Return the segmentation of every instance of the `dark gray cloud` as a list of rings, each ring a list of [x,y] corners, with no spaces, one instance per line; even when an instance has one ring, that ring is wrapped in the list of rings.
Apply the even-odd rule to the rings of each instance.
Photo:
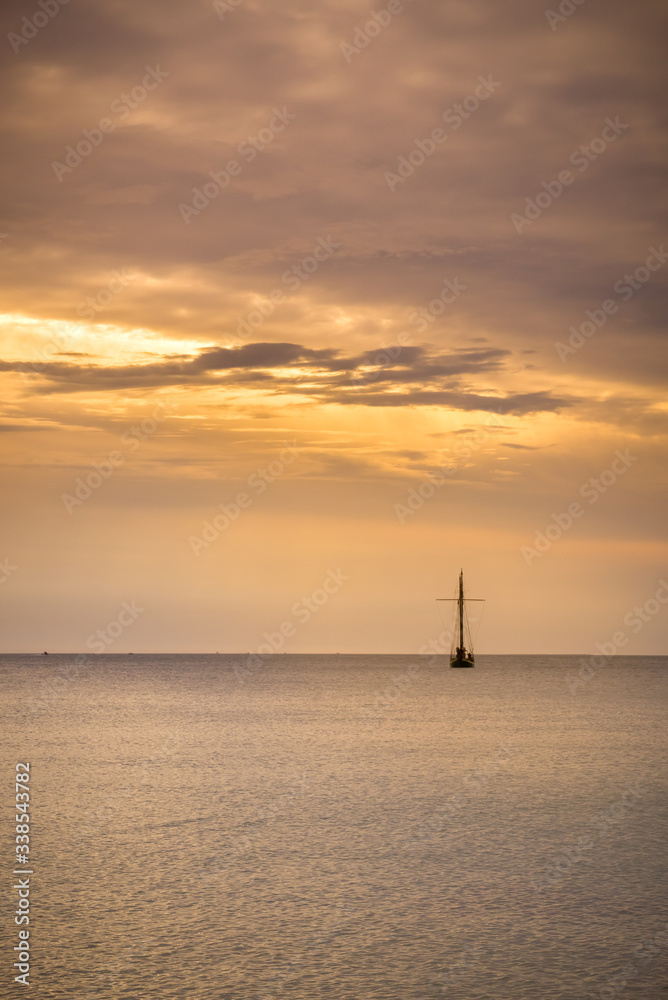
[[[28,424],[23,424],[19,423],[13,424],[6,424],[2,423],[0,426],[0,433],[10,433],[43,431],[51,429],[48,425]]]
[[[631,8],[620,0],[586,3],[553,32],[534,0],[517,0],[501,7],[491,0],[412,4],[347,64],[340,47],[370,15],[366,2],[284,3],[246,0],[220,21],[210,3],[104,1],[96,4],[69,4],[16,53],[7,46],[0,134],[15,156],[0,164],[3,191],[11,192],[0,227],[12,236],[3,249],[8,309],[32,299],[46,315],[76,319],[78,303],[98,291],[114,268],[127,266],[164,283],[160,295],[148,294],[140,279],[95,318],[223,340],[249,307],[243,296],[268,293],[318,236],[334,231],[342,249],[310,278],[305,291],[322,306],[367,306],[406,314],[433,298],[443,277],[459,275],[469,290],[432,329],[447,344],[453,327],[484,331],[498,347],[538,345],[542,367],[555,365],[551,344],[589,308],[595,308],[618,277],[641,262],[648,246],[665,232],[664,166],[659,134],[664,125],[665,5],[649,0]],[[239,143],[266,125],[274,107],[288,107],[297,117],[187,226],[177,209],[238,151]],[[58,183],[51,165],[143,77],[146,65],[159,65],[168,75],[75,170]],[[609,115],[630,125],[520,236],[509,220],[570,162],[570,153],[598,136]],[[473,92],[479,77],[491,76],[501,85],[401,186],[391,192],[383,176],[442,122],[442,113]],[[627,373],[641,382],[653,375],[653,365],[627,341],[600,356],[581,355],[582,370],[602,378],[617,376],[620,356]],[[662,271],[643,292],[646,314],[636,317],[646,335],[657,340],[667,278]],[[1,14],[4,35],[19,28],[27,8],[15,0]],[[299,340],[315,349],[323,342],[316,332],[300,321]],[[285,340],[278,316],[267,323],[266,340]]]
[[[449,391],[412,391],[407,393],[388,393],[366,394],[358,401],[348,396],[339,397],[336,402],[347,403],[357,402],[370,406],[436,406],[465,411],[482,411],[500,414],[523,415],[544,412],[557,412],[574,404],[575,400],[564,397],[553,396],[550,392],[540,392],[521,394],[509,393],[503,396],[485,396],[481,394]]]
[[[263,389],[273,394],[301,395],[320,402],[378,407],[436,406],[465,411],[477,410],[513,414],[558,411],[577,402],[575,398],[545,391],[496,395],[465,387],[461,377],[471,378],[501,371],[511,358],[511,351],[486,348],[464,349],[447,354],[438,352],[428,345],[413,345],[404,349],[396,347],[349,357],[334,349],[315,350],[289,343],[253,343],[236,348],[203,350],[198,356],[187,361],[156,362],[123,367],[108,367],[55,362],[42,364],[34,391],[41,393],[68,393],[176,386],[216,385],[229,390],[242,387]],[[7,370],[23,370],[22,363],[0,363]],[[286,376],[281,369],[292,368],[292,374]]]
[[[188,365],[196,371],[210,371],[240,369],[272,368],[290,365],[298,365],[302,366],[306,363],[312,363],[319,367],[333,361],[336,352],[332,350],[313,350],[295,344],[281,343],[253,343],[237,348],[208,350],[201,353],[198,358]]]

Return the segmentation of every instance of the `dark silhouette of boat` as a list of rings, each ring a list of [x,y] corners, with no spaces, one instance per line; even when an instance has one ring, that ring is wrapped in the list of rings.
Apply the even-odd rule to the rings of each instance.
[[[458,597],[450,599],[437,599],[441,601],[452,601],[455,605],[455,624],[453,630],[453,642],[450,657],[450,666],[454,668],[473,668],[475,663],[471,633],[465,606],[469,602],[484,603],[484,599],[472,599],[464,597],[463,570],[461,570],[459,578]]]

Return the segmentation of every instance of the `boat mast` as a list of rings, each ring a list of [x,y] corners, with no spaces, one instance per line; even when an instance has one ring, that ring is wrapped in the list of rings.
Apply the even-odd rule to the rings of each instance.
[[[463,649],[463,570],[460,570],[459,587],[459,598],[458,602],[459,606],[459,647]]]

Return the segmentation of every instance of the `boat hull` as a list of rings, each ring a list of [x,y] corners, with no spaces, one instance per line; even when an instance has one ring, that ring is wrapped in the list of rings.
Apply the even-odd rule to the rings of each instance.
[[[474,667],[474,657],[472,656],[469,658],[452,658],[450,662],[450,668],[470,668]]]

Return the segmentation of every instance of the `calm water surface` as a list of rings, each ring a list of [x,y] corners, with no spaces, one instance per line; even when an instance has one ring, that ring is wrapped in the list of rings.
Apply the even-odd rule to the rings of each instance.
[[[411,656],[275,656],[254,667],[241,656],[98,656],[74,670],[75,656],[0,657],[3,899],[12,903],[13,778],[16,761],[31,761],[32,807],[31,996],[39,998],[151,998],[393,1000],[524,1000],[596,997],[668,998],[668,879],[666,770],[668,658],[617,657],[578,684],[578,657],[480,657],[475,670],[450,670],[445,663]],[[13,980],[15,930],[9,918],[10,940],[0,951],[0,996],[28,995]]]

